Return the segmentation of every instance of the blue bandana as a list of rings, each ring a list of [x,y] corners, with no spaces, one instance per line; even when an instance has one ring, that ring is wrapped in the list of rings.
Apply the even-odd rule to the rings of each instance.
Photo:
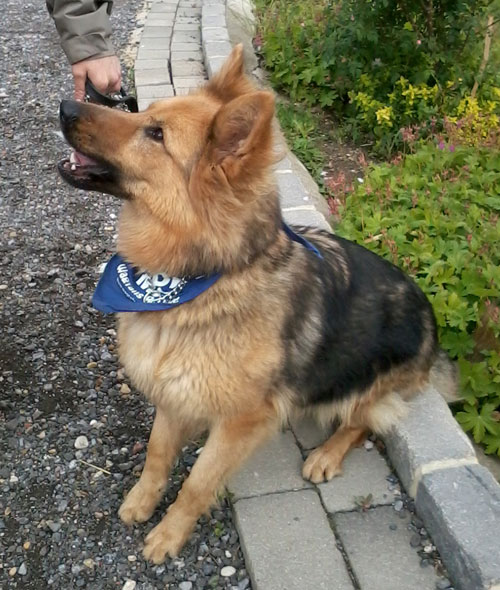
[[[105,313],[151,311],[160,311],[169,309],[190,301],[208,289],[220,278],[221,274],[217,273],[195,277],[172,277],[162,274],[151,275],[147,273],[138,271],[119,255],[115,253],[107,264],[97,286],[92,299],[93,307]],[[323,258],[317,248],[301,236],[294,233],[287,225],[283,224],[284,231],[291,239],[301,244],[320,258]]]

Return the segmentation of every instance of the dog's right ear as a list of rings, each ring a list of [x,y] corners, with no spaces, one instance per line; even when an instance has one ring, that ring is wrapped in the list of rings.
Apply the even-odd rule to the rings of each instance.
[[[255,87],[246,76],[244,71],[243,48],[242,44],[238,44],[233,49],[230,55],[217,74],[205,86],[204,90],[224,102],[228,102],[241,95],[255,91]]]
[[[258,91],[250,94],[246,94],[231,101],[220,109],[216,116],[213,124],[211,141],[210,158],[212,166],[219,166],[229,182],[252,175],[271,164],[274,160],[273,145],[272,120],[274,113],[274,97],[270,92]]]
[[[277,160],[273,148],[273,136],[272,121],[274,113],[274,96],[268,91],[256,91],[239,97],[222,106],[215,117],[205,151],[190,179],[190,189],[192,193],[215,194],[223,187],[234,187],[238,185],[251,185],[261,173]]]

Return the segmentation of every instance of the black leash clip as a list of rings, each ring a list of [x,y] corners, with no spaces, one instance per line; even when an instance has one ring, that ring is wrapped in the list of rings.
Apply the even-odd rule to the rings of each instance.
[[[105,106],[112,108],[118,108],[133,113],[138,113],[138,104],[136,98],[132,95],[128,95],[123,87],[121,87],[120,91],[111,95],[106,95],[98,91],[89,79],[87,79],[85,84],[86,100],[88,102]]]

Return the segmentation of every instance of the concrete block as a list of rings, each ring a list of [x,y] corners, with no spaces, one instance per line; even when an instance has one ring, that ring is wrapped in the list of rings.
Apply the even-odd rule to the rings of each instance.
[[[163,38],[171,38],[172,34],[172,30],[173,30],[171,26],[146,26],[142,32],[141,39],[156,38],[160,37]]]
[[[201,16],[201,7],[193,7],[189,8],[178,8],[177,13],[177,17],[196,17],[200,18]]]
[[[171,62],[172,71],[172,75],[177,78],[178,77],[203,77],[205,73],[205,69],[200,62],[184,60],[177,60]]]
[[[149,99],[138,99],[138,107],[140,112],[146,110],[156,99],[151,98]]]
[[[141,38],[139,49],[150,51],[155,50],[168,50],[170,46],[170,37],[160,37],[158,38],[155,37],[151,38]]]
[[[184,78],[186,77],[174,77],[173,83],[176,88],[198,88],[207,82],[206,80],[200,77]]]
[[[256,451],[241,471],[234,475],[228,486],[236,499],[251,497],[279,492],[298,490],[311,487],[310,483],[301,478],[302,456],[291,431],[277,435],[267,444]]]
[[[417,551],[410,546],[411,531],[407,530],[409,517],[402,521],[392,507],[381,507],[363,512],[339,513],[334,516],[336,531],[345,548],[352,568],[362,590],[435,590],[437,578],[432,568],[421,568]]]
[[[457,590],[485,590],[500,588],[500,487],[488,470],[479,464],[438,471],[424,475],[419,484],[416,502],[417,512],[423,520],[439,551]]]
[[[333,428],[327,429],[323,429],[311,416],[307,416],[291,420],[291,428],[301,447],[306,450],[310,450],[317,447],[329,438],[333,432]]]
[[[196,43],[201,45],[201,34],[200,30],[194,30],[190,31],[178,31],[174,32],[173,36],[172,41],[176,43]]]
[[[147,19],[146,24],[146,28],[169,27],[173,27],[175,20],[175,13],[168,14],[164,13],[162,14],[150,14]]]
[[[218,4],[207,4],[205,3],[203,7],[203,16],[225,16],[225,6],[226,5],[217,3]]]
[[[310,208],[283,210],[283,216],[286,222],[287,223],[302,226],[309,226],[330,231],[331,229],[325,217],[315,209],[311,204]]]
[[[186,43],[172,42],[171,47],[172,53],[183,52],[192,52],[201,51],[201,43],[194,42]]]
[[[471,444],[467,437],[453,417],[445,401],[439,393],[430,386],[424,392],[415,397],[409,404],[410,408],[406,418],[397,423],[390,433],[384,437],[390,459],[396,469],[403,484],[410,495],[415,496],[419,479],[427,472],[437,469],[456,466],[460,464],[476,462],[475,453]]]
[[[148,49],[144,47],[139,46],[137,57],[137,60],[140,61],[153,59],[157,60],[160,59],[168,61],[170,54],[170,49]]]
[[[171,84],[170,72],[167,66],[162,68],[151,69],[145,70],[135,70],[135,83],[136,87],[143,86],[162,85],[167,84]]]
[[[152,4],[152,8],[155,7],[160,7],[165,5],[169,5],[173,4],[173,5],[177,6],[179,2],[179,0],[154,0],[154,2]]]
[[[217,28],[210,28],[202,30],[202,36],[204,41],[225,41],[229,42],[229,37],[227,29],[222,27]]]
[[[139,100],[140,99],[153,99],[157,100],[174,96],[173,86],[169,84],[165,84],[161,85],[141,86],[137,90]]]
[[[135,65],[135,72],[139,71],[160,69],[168,67],[168,59],[147,59],[149,60],[143,59],[145,60],[136,60]]]
[[[198,89],[191,87],[187,87],[189,88],[176,88],[175,91],[175,95],[178,96],[187,96],[188,94],[192,94]]]
[[[226,0],[203,0],[203,6],[207,6],[218,5],[224,6],[226,4]]]
[[[175,13],[177,6],[177,0],[172,0],[172,2],[154,2],[151,6],[150,10],[150,14],[165,13]]]
[[[213,78],[213,75],[217,73],[226,61],[226,57],[210,57],[205,59],[205,65],[207,73],[209,78]]]
[[[252,589],[260,590],[353,590],[345,564],[317,495],[313,490],[305,490],[236,501],[234,508],[237,525],[247,568],[252,578]]]
[[[274,169],[278,172],[292,172],[292,164],[289,158],[288,157],[284,157],[275,165]],[[281,152],[282,150],[280,145],[276,149]]]
[[[280,200],[282,208],[293,207],[298,207],[306,205],[313,205],[312,201],[299,179],[294,173],[283,172],[279,172],[276,174],[280,195]]]
[[[226,21],[225,14],[213,15],[207,15],[203,12],[201,23],[203,29],[213,27],[226,27]]]
[[[393,493],[389,491],[386,477],[390,475],[390,471],[385,460],[376,449],[368,451],[364,448],[355,448],[350,451],[344,461],[342,474],[325,483],[317,485],[325,507],[329,513],[354,510],[357,508],[356,497],[367,497],[370,493],[373,498],[371,502],[373,506],[386,505],[392,505],[394,498]]]
[[[200,31],[201,26],[200,25],[199,20],[198,22],[186,23],[177,23],[177,21],[174,25],[174,32],[181,31]]]
[[[176,51],[173,55],[172,53],[171,62],[178,61],[183,61],[202,62],[202,55],[201,50],[197,51]]]
[[[175,20],[175,26],[185,24],[196,24],[200,27],[200,17],[198,16],[177,16]]]
[[[203,47],[204,57],[223,57],[227,58],[231,52],[232,46],[229,41],[212,41],[212,42],[204,40]]]
[[[183,96],[191,94],[197,90],[197,88],[195,87],[189,87],[183,88],[178,86],[175,90],[176,95],[179,96]]]

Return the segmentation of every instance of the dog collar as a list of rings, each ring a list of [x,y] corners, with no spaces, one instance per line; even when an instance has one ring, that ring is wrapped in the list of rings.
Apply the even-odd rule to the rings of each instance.
[[[140,271],[124,260],[119,254],[115,254],[108,262],[98,283],[92,299],[93,306],[100,311],[106,313],[152,311],[160,311],[167,310],[192,300],[210,288],[220,277],[221,273],[191,277],[170,277],[164,274],[151,275]],[[283,223],[283,228],[288,237],[302,245],[320,258],[322,257],[318,249],[304,238],[294,233],[287,225]]]

